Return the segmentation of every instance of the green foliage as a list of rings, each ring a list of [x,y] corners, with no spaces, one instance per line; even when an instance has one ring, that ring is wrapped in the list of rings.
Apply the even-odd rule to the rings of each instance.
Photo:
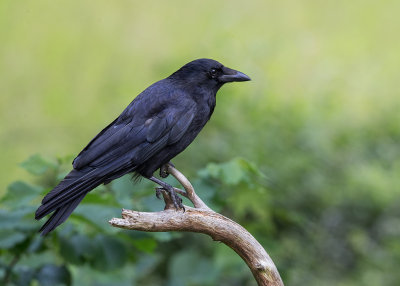
[[[119,216],[122,207],[150,211],[161,210],[164,204],[155,198],[153,185],[145,181],[134,184],[128,175],[88,194],[69,220],[45,238],[39,236],[37,232],[41,224],[34,220],[34,212],[41,198],[49,189],[48,183],[57,180],[67,167],[65,160],[58,160],[50,172],[36,172],[35,168],[43,170],[48,161],[36,155],[35,164],[22,164],[28,171],[38,175],[35,184],[19,181],[12,183],[0,202],[0,281],[7,281],[7,285],[107,285],[113,281],[125,285],[253,285],[253,278],[243,261],[231,250],[223,245],[214,244],[209,238],[194,234],[160,233],[147,233],[117,230],[106,223],[111,217]],[[373,194],[373,189],[365,189],[364,196],[353,198],[354,194],[344,192],[357,186],[358,180],[349,185],[335,183],[343,189],[331,195],[332,189],[318,189],[320,182],[311,180],[298,185],[298,191],[278,180],[279,176],[271,174],[267,176],[253,163],[240,157],[223,163],[210,163],[192,180],[197,192],[215,209],[235,219],[249,230],[269,250],[285,280],[335,285],[339,276],[344,285],[351,285],[358,281],[388,282],[395,284],[400,278],[394,268],[400,260],[400,214],[398,206],[399,201],[394,192],[389,191],[383,199]],[[348,176],[347,172],[336,174],[327,166],[331,176]],[[307,166],[299,166],[307,177]],[[314,155],[309,151],[308,158]],[[169,177],[170,184],[175,182]]]
[[[34,175],[41,175],[51,169],[56,169],[57,165],[47,160],[46,160],[38,154],[36,154],[29,157],[25,162],[21,163],[21,167],[22,167],[27,171]]]
[[[101,188],[88,197],[62,229],[56,231],[45,238],[40,237],[37,232],[41,223],[34,221],[34,212],[41,198],[49,189],[47,184],[57,179],[64,168],[61,160],[53,164],[36,154],[20,165],[29,172],[39,177],[35,185],[19,181],[12,183],[1,200],[0,223],[1,232],[0,236],[2,279],[8,285],[31,285],[36,281],[41,285],[71,285],[73,268],[82,265],[88,265],[95,271],[112,271],[126,265],[129,260],[134,261],[135,254],[130,246],[137,243],[135,237],[110,227],[107,220],[114,216],[119,215],[121,207],[113,197],[113,190]],[[155,246],[155,239],[148,236],[140,237],[140,248],[148,252],[153,250]],[[49,172],[50,167],[53,172]]]
[[[37,176],[36,184],[19,181],[12,183],[1,200],[0,225],[2,232],[0,236],[0,265],[2,269],[0,279],[7,285],[76,285],[81,285],[81,266],[88,270],[84,276],[91,281],[88,285],[95,285],[104,283],[114,277],[122,283],[150,283],[150,281],[168,281],[164,285],[212,285],[217,280],[227,280],[222,273],[231,272],[234,278],[237,274],[229,268],[242,268],[240,277],[236,277],[241,281],[251,281],[251,275],[240,259],[232,265],[233,252],[229,254],[223,253],[213,246],[202,245],[208,250],[206,255],[196,245],[200,246],[205,243],[197,237],[193,237],[190,249],[175,246],[183,243],[185,239],[180,234],[160,233],[151,234],[119,230],[111,227],[107,222],[111,217],[118,216],[122,207],[136,207],[145,211],[156,210],[155,204],[162,210],[162,203],[156,203],[153,187],[147,181],[134,185],[128,175],[107,186],[103,186],[90,193],[76,210],[68,221],[44,238],[37,233],[41,223],[34,221],[34,212],[41,198],[53,186],[48,187],[48,182],[53,182],[64,173],[64,159],[51,164],[52,173],[47,167],[49,161],[36,154],[20,165],[29,172]],[[220,209],[227,207],[221,198],[233,191],[232,202],[242,197],[240,193],[255,191],[260,194],[266,191],[264,176],[255,165],[243,159],[235,159],[229,162],[221,164],[211,164],[199,172],[199,177],[195,181],[199,192],[206,190],[209,194],[208,199]],[[237,212],[239,216],[251,211],[255,204],[248,204],[249,200],[242,202],[237,201]],[[159,275],[150,272],[156,269],[166,269]],[[121,271],[128,268],[132,270],[122,275]],[[214,257],[218,262],[218,268],[213,265]],[[108,273],[107,278],[100,273]],[[217,188],[221,189],[221,193],[216,192]],[[142,274],[147,273],[151,278]]]

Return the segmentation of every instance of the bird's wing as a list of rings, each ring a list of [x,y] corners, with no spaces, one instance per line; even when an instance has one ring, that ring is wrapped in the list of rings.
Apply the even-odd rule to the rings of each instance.
[[[128,120],[121,121],[117,119],[98,134],[82,151],[74,160],[73,165],[75,169],[80,169],[86,166],[96,167],[103,166],[112,162],[126,166],[126,164],[139,165],[148,159],[165,146],[176,143],[184,134],[190,125],[194,117],[196,109],[194,103],[183,105],[179,104],[170,104],[162,110],[152,115],[148,118],[137,120],[134,116]]]
[[[127,121],[120,122],[120,117],[118,117],[93,138],[88,144],[78,155],[73,161],[73,167],[76,169],[80,169],[100,156],[114,146],[120,142],[127,135],[131,128],[130,129],[131,122]]]
[[[192,122],[196,111],[195,104],[194,104],[185,108],[179,107],[174,107],[167,109],[151,118],[147,129],[145,129],[146,137],[145,143],[134,150],[133,162],[140,164],[144,162],[164,147],[168,145],[171,145],[179,141],[183,136]]]

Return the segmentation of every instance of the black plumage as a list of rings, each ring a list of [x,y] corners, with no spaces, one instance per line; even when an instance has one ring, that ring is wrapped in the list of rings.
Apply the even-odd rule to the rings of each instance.
[[[73,161],[73,170],[52,190],[42,199],[42,205],[37,209],[35,218],[40,219],[53,211],[52,215],[40,230],[45,235],[66,220],[88,192],[103,183],[105,184],[128,173],[133,173],[147,178],[157,183],[170,192],[171,196],[176,207],[181,207],[180,200],[173,191],[172,187],[152,176],[154,172],[186,148],[194,139],[208,121],[214,110],[217,92],[224,83],[236,81],[246,81],[251,79],[244,74],[228,68],[216,61],[209,59],[198,59],[187,64],[168,77],[155,83],[138,95],[118,117],[95,137],[88,144]]]

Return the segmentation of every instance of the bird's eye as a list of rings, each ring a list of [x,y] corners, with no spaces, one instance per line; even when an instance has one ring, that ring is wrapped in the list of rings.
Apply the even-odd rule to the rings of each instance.
[[[215,77],[216,73],[217,75],[217,70],[213,68],[213,69],[210,70],[210,73],[212,77]]]

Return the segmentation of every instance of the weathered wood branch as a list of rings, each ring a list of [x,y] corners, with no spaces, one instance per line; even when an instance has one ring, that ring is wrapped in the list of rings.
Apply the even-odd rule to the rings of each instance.
[[[213,240],[220,241],[234,250],[246,263],[252,272],[254,277],[259,285],[277,286],[284,285],[277,269],[272,260],[265,250],[253,236],[245,229],[240,225],[228,218],[211,210],[196,194],[193,187],[186,177],[176,169],[168,164],[168,172],[179,181],[186,191],[176,189],[177,192],[186,197],[193,203],[194,208],[185,205],[185,212],[175,210],[167,192],[162,192],[166,206],[164,210],[159,212],[141,212],[123,209],[122,214],[122,218],[114,218],[109,221],[111,225],[117,227],[127,229],[151,232],[161,232],[174,231],[203,233],[211,236]]]

